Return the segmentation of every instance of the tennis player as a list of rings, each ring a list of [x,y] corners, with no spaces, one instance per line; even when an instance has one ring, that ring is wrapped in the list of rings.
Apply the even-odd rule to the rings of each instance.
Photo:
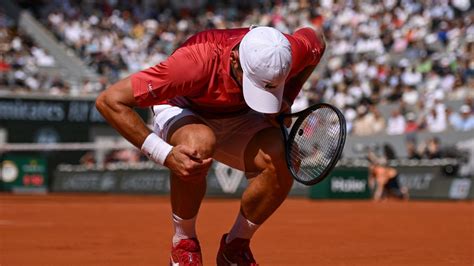
[[[206,176],[213,159],[245,172],[249,183],[242,197],[240,211],[230,231],[222,236],[217,257],[217,265],[257,265],[249,246],[250,240],[256,231],[284,201],[292,185],[293,181],[285,163],[283,138],[274,118],[277,114],[288,110],[305,82],[319,62],[325,49],[323,36],[318,29],[302,28],[290,36],[270,27],[252,27],[247,29],[211,30],[198,33],[191,37],[166,60],[158,65],[131,75],[111,86],[100,95],[96,102],[97,108],[112,126],[129,141],[144,152],[150,159],[169,168],[170,172],[172,219],[174,227],[170,265],[202,265],[202,256],[195,225],[199,209],[206,190]],[[132,108],[153,106],[154,118],[154,127],[151,131]]]

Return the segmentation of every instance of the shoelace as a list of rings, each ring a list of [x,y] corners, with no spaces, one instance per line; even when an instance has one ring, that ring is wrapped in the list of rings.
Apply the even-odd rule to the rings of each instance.
[[[198,253],[187,252],[181,254],[180,259],[181,261],[185,262],[184,266],[193,266],[200,265],[203,263],[200,261],[200,257]]]
[[[179,260],[183,263],[184,263],[184,266],[191,266],[202,265],[202,263],[199,250],[199,244],[196,242],[192,240],[182,240],[178,247],[181,251],[178,256],[179,256]]]

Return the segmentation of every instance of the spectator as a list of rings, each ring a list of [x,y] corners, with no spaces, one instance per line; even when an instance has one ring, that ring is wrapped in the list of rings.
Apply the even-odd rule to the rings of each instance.
[[[437,133],[441,132],[445,130],[447,126],[445,114],[445,111],[439,109],[433,108],[427,116],[426,119],[426,123],[428,131],[433,133]]]
[[[472,112],[471,113],[471,108],[467,105],[462,105],[460,109],[460,115],[457,120],[456,118],[453,122],[453,126],[455,130],[460,131],[466,131],[473,130],[474,128],[474,116]]]
[[[447,107],[446,110],[446,115],[448,123],[449,128],[454,129],[455,129],[456,125],[458,125],[460,122],[461,118],[460,114],[454,111],[453,111],[451,107]]]
[[[399,110],[395,109],[396,110],[393,110],[389,119],[388,120],[386,132],[390,135],[400,135],[404,133],[405,132],[406,124],[405,118],[401,114]]]
[[[447,99],[449,100],[456,101],[460,100],[465,99],[471,95],[469,94],[474,94],[474,92],[471,87],[463,81],[463,79],[460,74],[456,77],[456,81],[454,86],[452,92],[447,95]]]
[[[416,144],[413,140],[407,140],[406,143],[407,157],[408,159],[417,160],[421,159],[421,155],[419,153],[417,149]]]
[[[84,167],[90,168],[94,167],[96,165],[96,161],[94,157],[94,155],[95,155],[93,151],[88,151],[82,156],[81,157],[79,161],[81,165],[86,166]]]
[[[371,123],[372,130],[374,134],[382,132],[386,127],[386,124],[385,119],[380,112],[375,106],[371,106],[372,113],[374,117],[373,120],[372,125]]]
[[[433,137],[426,141],[425,145],[426,146],[422,147],[422,156],[423,158],[432,159],[438,159],[442,158],[441,148],[439,139],[435,137]]]
[[[405,104],[410,105],[415,105],[419,100],[419,94],[417,90],[416,90],[414,86],[405,86],[403,90],[403,93],[402,100]]]
[[[422,81],[422,74],[416,71],[414,68],[410,67],[411,68],[407,68],[403,73],[401,77],[402,81],[403,84],[407,86],[415,86],[421,83]]]
[[[50,94],[55,95],[64,95],[68,93],[69,88],[63,81],[60,77],[56,77],[52,82],[50,88]]]
[[[466,99],[464,103],[466,105],[470,107],[471,113],[473,109],[474,111],[474,97],[470,97]]]
[[[371,124],[373,121],[373,115],[368,112],[366,106],[360,105],[357,109],[357,115],[354,121],[353,126],[353,134],[355,135],[362,136],[366,136],[372,134]]]
[[[413,112],[409,112],[408,114],[407,112],[406,119],[407,121],[405,127],[405,133],[407,133],[408,134],[417,132],[419,128],[419,125],[417,121],[416,120],[416,116]]]
[[[386,127],[385,120],[382,116],[379,111],[375,106],[371,106],[367,107],[362,105],[357,108],[358,115],[355,120],[353,126],[353,134],[360,136],[366,136],[375,134],[383,131]]]

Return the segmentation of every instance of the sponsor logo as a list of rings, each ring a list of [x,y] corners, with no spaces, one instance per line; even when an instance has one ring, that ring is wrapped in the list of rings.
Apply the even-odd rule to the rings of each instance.
[[[21,169],[22,167],[23,172],[30,173],[45,172],[46,170],[44,165],[40,164],[39,164],[37,160],[31,160],[30,159],[29,164],[22,165]]]
[[[165,175],[157,175],[151,171],[150,173],[132,177],[122,178],[119,189],[120,191],[139,192],[168,192],[168,186],[169,178]]]
[[[18,99],[16,100],[0,100],[0,120],[46,121],[49,122],[71,122],[76,123],[99,122],[103,123],[105,120],[97,110],[93,101],[52,101],[42,100],[38,101],[34,100],[24,100]]]
[[[154,87],[153,89],[152,83],[153,82],[149,81],[147,83],[147,88],[150,94],[155,98],[156,98],[156,96],[154,92],[153,93]]]
[[[471,187],[471,180],[468,178],[459,178],[452,181],[449,192],[449,198],[456,199],[465,199],[468,197],[469,191]]]
[[[367,182],[366,180],[356,179],[353,177],[346,178],[340,177],[333,177],[331,180],[331,191],[333,192],[354,193],[361,193],[365,192],[366,188]]]
[[[163,174],[158,174],[154,171],[147,171],[133,174],[110,173],[106,172],[102,173],[87,172],[70,174],[58,174],[56,177],[56,183],[55,188],[59,191],[90,191],[113,192],[152,192],[165,193],[169,191],[169,179],[167,173]]]
[[[18,168],[14,162],[12,161],[7,160],[3,162],[0,174],[0,180],[1,180],[7,183],[15,181],[17,179],[19,172]]]
[[[238,170],[230,167],[224,164],[217,162],[214,170],[216,175],[217,180],[223,191],[223,192],[231,194],[236,192],[241,182],[244,175],[244,172]]]
[[[73,174],[69,176],[64,177],[59,185],[59,190],[62,191],[98,191],[99,186],[101,179],[100,174],[94,173],[89,173],[85,174]]]
[[[399,178],[400,184],[404,187],[408,188],[410,190],[425,190],[429,189],[432,181],[434,177],[433,174],[429,173],[427,174],[400,174]]]
[[[17,100],[15,101],[0,101],[0,120],[16,120],[39,121],[51,121],[55,122],[59,121],[63,121],[66,116],[66,106],[62,103],[58,103],[42,101],[25,101]]]

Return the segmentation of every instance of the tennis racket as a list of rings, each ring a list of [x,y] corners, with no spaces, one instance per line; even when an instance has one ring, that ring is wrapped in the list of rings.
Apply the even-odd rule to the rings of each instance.
[[[291,114],[282,114],[277,117],[285,139],[286,155],[286,159],[288,167],[295,180],[306,185],[314,185],[322,181],[329,174],[336,164],[340,157],[344,147],[346,136],[346,123],[343,114],[335,107],[329,104],[321,103],[312,106],[302,111]],[[290,129],[285,126],[284,120],[291,117],[294,121]]]

